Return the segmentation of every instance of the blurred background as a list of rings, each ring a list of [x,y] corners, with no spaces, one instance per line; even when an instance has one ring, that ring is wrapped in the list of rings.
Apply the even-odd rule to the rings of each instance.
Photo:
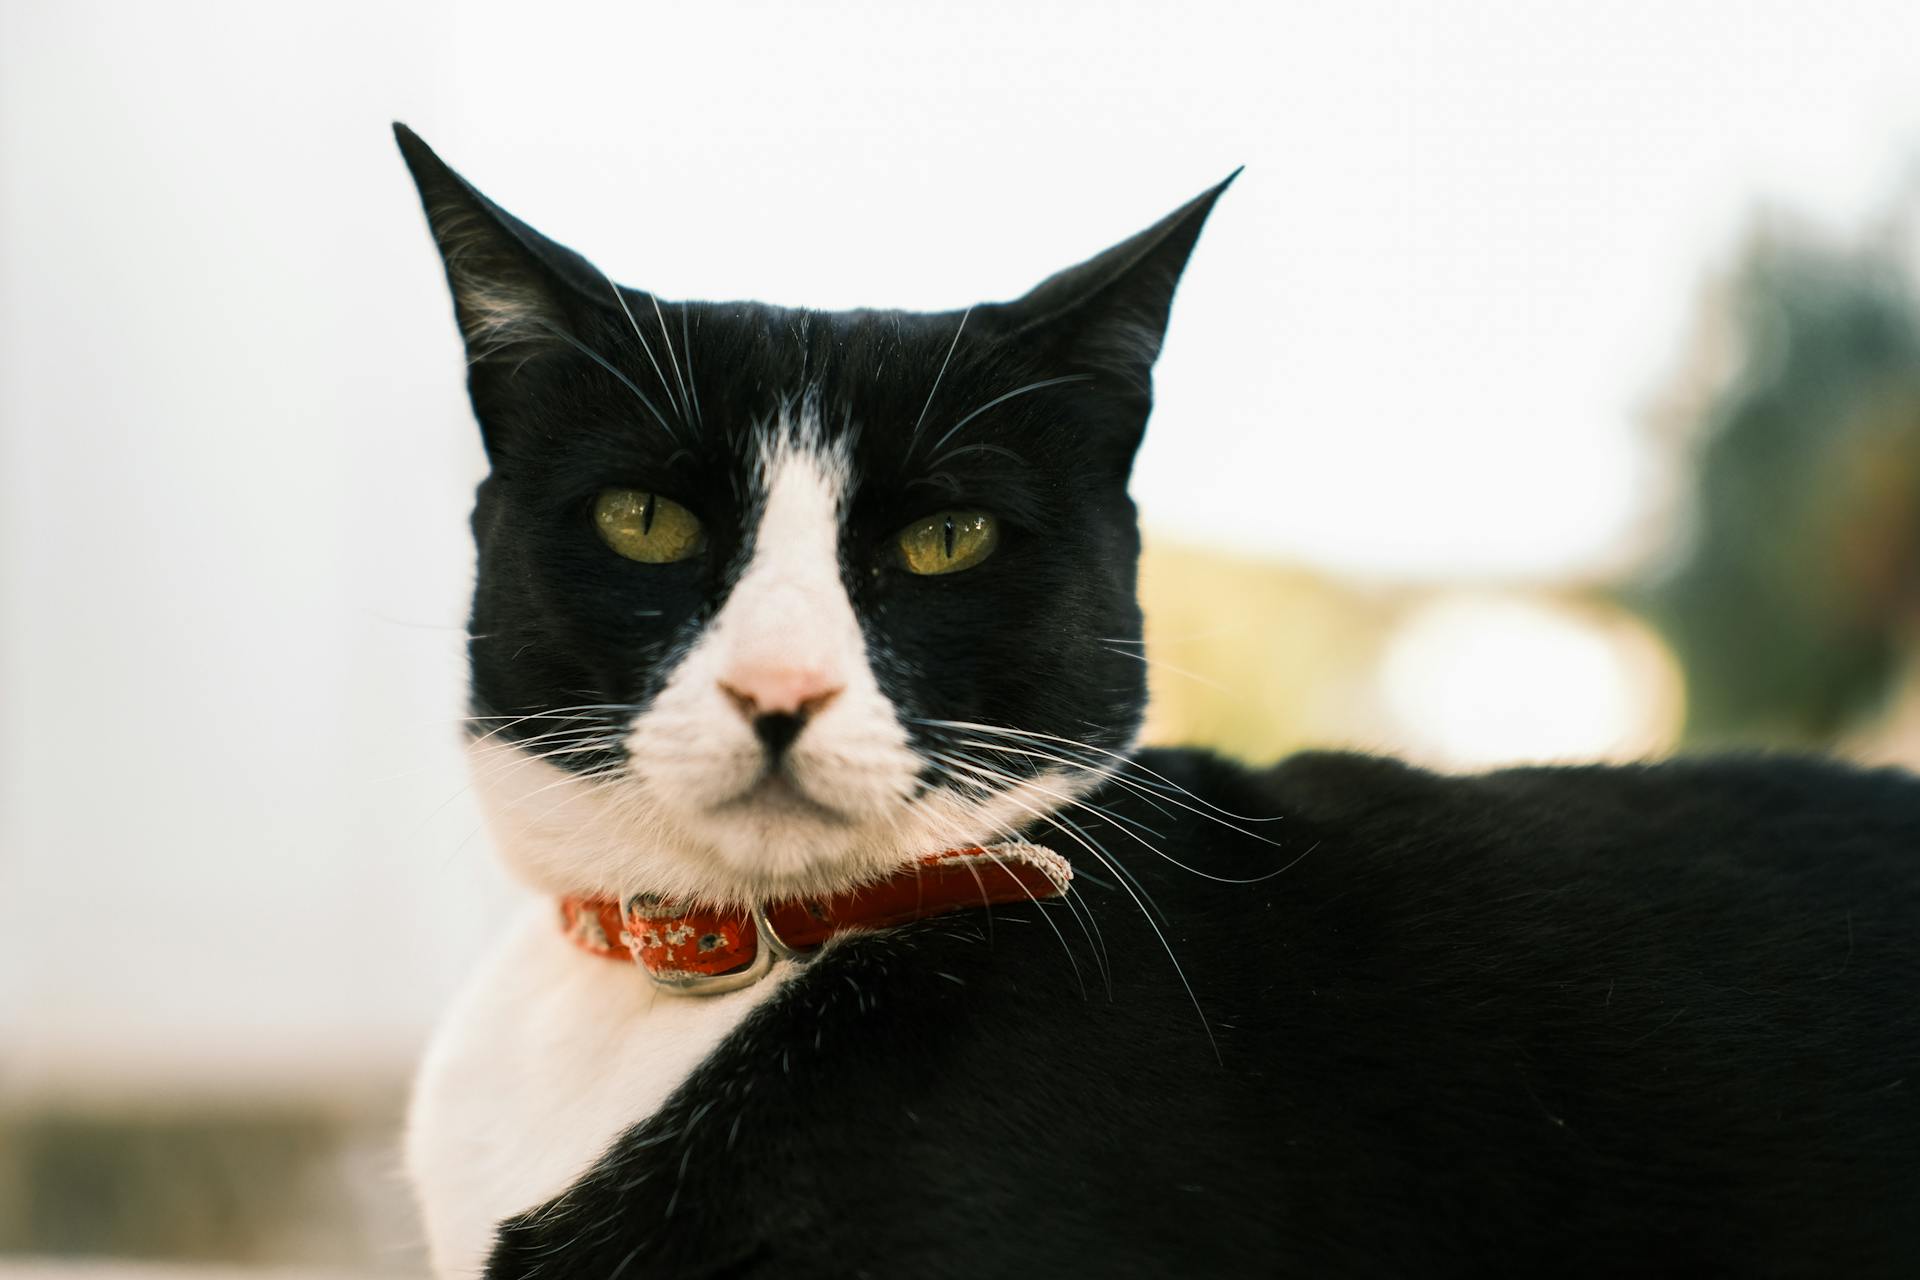
[[[407,1073],[433,1020],[514,898],[489,856],[458,755],[468,498],[482,472],[445,285],[386,123],[401,117],[500,202],[624,280],[669,295],[940,308],[1006,296],[1134,231],[1244,162],[1181,288],[1135,488],[1145,518],[1153,738],[1211,743],[1256,762],[1308,745],[1396,752],[1445,770],[1743,745],[1830,749],[1864,760],[1920,764],[1920,682],[1913,663],[1920,547],[1920,313],[1913,267],[1920,182],[1920,5],[1894,4],[1096,4],[160,5],[8,0],[0,6],[0,1273],[128,1262],[410,1274],[422,1261],[394,1150]]]

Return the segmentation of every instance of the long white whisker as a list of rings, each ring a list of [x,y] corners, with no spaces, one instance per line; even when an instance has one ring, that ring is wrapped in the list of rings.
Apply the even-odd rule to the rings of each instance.
[[[686,364],[686,385],[692,408],[695,426],[704,429],[703,418],[697,392],[691,355],[691,345],[688,326],[689,304],[682,302],[681,307],[682,347]]]
[[[652,402],[627,375],[576,338],[553,326],[544,326],[552,333],[592,360],[626,386],[654,416],[665,431],[678,442],[682,439]]]
[[[668,392],[669,400],[672,406],[672,390],[666,381],[665,376],[639,326],[617,284],[602,270],[596,266],[596,269],[606,281],[629,322],[631,327],[658,379],[663,389]],[[655,409],[655,416],[660,419],[663,427],[667,425],[663,416]],[[684,420],[684,412],[675,404],[676,412]],[[671,427],[667,428],[677,441],[681,438],[673,432]],[[653,407],[650,401],[647,401],[649,408]],[[639,394],[638,389],[634,387],[635,393]],[[646,397],[642,396],[643,402]]]
[[[1160,942],[1168,957],[1199,1018],[1217,1062],[1224,1062],[1207,1018],[1194,990],[1168,939],[1139,896],[1123,879],[1120,886],[1131,897]],[[1102,865],[1119,871],[1118,861],[1089,841],[1081,841]],[[1042,821],[1048,820],[1047,815],[1030,809]],[[1026,806],[1016,798],[1007,796],[1016,805]]]
[[[1050,741],[1116,760],[1157,780],[1175,792],[1187,796],[1207,808],[1238,821],[1264,823],[1284,820],[1284,815],[1254,816],[1238,814],[1215,805],[1161,774],[1147,767],[1128,755],[1062,736],[975,722],[950,721],[913,717],[913,722],[927,726]]]
[[[932,403],[973,309],[970,305],[963,313],[947,352],[933,382],[928,396],[909,436],[909,448],[916,441],[927,413]]]
[[[980,415],[1001,404],[1018,396],[1049,387],[1069,383],[1091,380],[1091,375],[1077,374],[1037,381],[1008,392],[989,401],[956,422],[933,446],[936,451],[957,432]]]
[[[1147,907],[1155,913],[1163,923],[1170,923],[1169,917],[1141,882],[1125,867],[1109,856],[1105,869],[1127,876],[1145,898]],[[1084,842],[1091,841],[1092,837],[1082,826],[1063,814],[1057,812],[1047,816],[1045,822],[1057,828],[1064,826]]]
[[[1060,943],[1067,958],[1083,1000],[1088,998],[1087,989],[1076,959],[1064,934],[1041,906],[1040,900],[1014,875],[1014,882],[1035,905],[1041,918],[1055,934]],[[990,897],[977,867],[970,862],[963,863],[979,885],[984,903]],[[989,921],[992,916],[989,909]]]
[[[1053,761],[1106,781],[1121,781],[1110,771],[1062,756],[963,738],[956,744],[945,744],[945,750],[987,766],[1007,763],[999,760],[986,760],[970,755],[960,748],[977,747],[998,757],[1012,755]],[[1155,838],[1165,839],[1164,834],[1132,818],[1092,803],[1082,797],[1062,797],[1114,824],[1133,827]],[[1163,814],[1173,816],[1150,796],[1131,793]],[[996,769],[996,774],[1012,784],[1020,781],[1014,774]],[[1037,778],[1027,784],[1038,788]]]
[[[678,360],[674,352],[667,327],[656,295],[649,292],[648,296],[656,313],[656,317],[662,333],[663,343],[668,353],[670,362],[680,394],[683,421],[690,417],[690,403],[688,399],[686,381],[682,379]]]
[[[1082,907],[1073,900],[1078,896],[1070,887],[1062,899],[1073,914],[1088,942],[1103,980],[1108,997],[1112,999],[1112,980],[1103,940],[1095,941],[1099,932],[1097,920],[1089,930],[1089,922],[1092,918],[1090,904],[1085,909],[1086,918],[1082,919]],[[948,760],[944,756],[938,761],[945,776],[957,783],[978,790],[984,797],[999,794],[998,789],[980,780],[955,774]],[[1009,840],[1018,841],[1021,837],[1004,824],[994,823],[995,831]]]
[[[478,748],[484,753],[498,753],[500,758],[477,762],[470,766],[465,780],[423,817],[410,833],[415,836],[458,799],[473,790],[477,784],[508,775],[510,770],[574,753],[590,754],[594,750],[610,749],[618,745],[620,735],[614,734],[597,747],[576,743],[551,751],[536,752],[521,750],[513,743],[502,743]],[[580,730],[557,731],[557,733],[585,733]]]
[[[562,731],[517,743],[503,743],[483,748],[481,754],[485,757],[474,764],[473,770],[476,780],[496,774],[513,765],[604,752],[617,746],[624,735],[622,731],[602,729],[598,732],[576,729]]]
[[[1282,867],[1254,877],[1229,877],[1207,872],[1182,861],[1152,844],[1116,821],[1119,816],[1082,800],[1045,787],[1029,779],[1023,785],[1058,800],[1062,804],[1084,809],[1114,824],[1114,828],[1180,869],[1198,877],[1223,884],[1238,885],[1257,884],[1273,878],[1291,867],[1291,862]],[[1009,774],[975,765],[962,765],[989,773],[1010,784],[1017,784],[1021,781]],[[985,746],[989,744],[971,743],[968,745]]]
[[[516,717],[486,716],[464,717],[465,722],[476,724],[490,720],[500,720],[505,721],[486,733],[478,736],[475,741],[484,742],[519,724],[538,719],[589,719],[593,717],[568,714],[597,711],[633,713],[639,709],[631,704],[580,704],[580,705],[540,711]]]
[[[1200,1021],[1217,1062],[1224,1064],[1217,1042],[1195,991],[1164,932],[1139,897],[1125,879],[1120,879],[1121,888],[1131,897],[1160,942]],[[1118,871],[1118,862],[1110,856],[1097,855],[1102,864]]]
[[[1255,831],[1249,831],[1226,818],[1196,807],[1163,790],[1150,788],[1148,784],[1127,777],[1116,771],[1097,767],[1049,753],[1008,745],[962,739],[960,745],[978,746],[1005,755],[1031,756],[1077,768],[1107,780],[1148,803],[1162,801],[1256,841],[1277,849],[1286,848],[1278,841]],[[1154,806],[1166,812],[1157,802]]]
[[[1228,695],[1232,696],[1234,691],[1223,685],[1206,677],[1163,660],[1150,658],[1142,653],[1137,653],[1111,646],[1102,646],[1108,652],[1135,660],[1150,668],[1164,670],[1184,677]]]

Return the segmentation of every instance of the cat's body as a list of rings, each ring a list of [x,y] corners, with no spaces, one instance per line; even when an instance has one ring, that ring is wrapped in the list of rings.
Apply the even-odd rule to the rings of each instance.
[[[742,907],[874,881],[933,851],[1020,835],[1074,859],[1073,893],[845,936],[726,995],[676,995],[566,937],[550,900],[529,915],[471,984],[428,1055],[416,1098],[408,1154],[440,1270],[513,1276],[1489,1274],[1913,1274],[1920,1259],[1920,780],[1809,761],[1753,760],[1443,778],[1361,756],[1303,756],[1258,773],[1198,753],[1133,751],[1141,697],[1132,577],[1136,540],[1123,486],[1174,281],[1215,193],[1019,302],[941,318],[673,305],[598,283],[583,262],[511,222],[403,135],[455,286],[494,472],[475,512],[482,564],[475,610],[476,778],[507,860],[547,895],[656,893]],[[913,533],[947,503],[944,548]],[[931,453],[913,443],[941,395]]]
[[[1200,1274],[1452,1273],[1895,1274],[1920,1251],[1920,965],[1916,964],[1920,782],[1811,763],[1734,761],[1615,771],[1531,770],[1453,781],[1358,757],[1303,756],[1255,778],[1207,758],[1153,751],[1143,763],[1228,809],[1283,808],[1273,848],[1146,797],[1100,797],[1188,850],[1201,870],[1244,878],[1306,854],[1267,884],[1224,886],[1150,858],[1133,863],[1207,1016],[1204,1028],[1159,940],[1119,887],[1084,888],[1114,981],[1063,908],[1009,908],[842,943],[783,981],[698,1002],[662,996],[567,943],[545,912],[524,925],[448,1029],[425,1075],[428,1114],[416,1131],[430,1210],[508,1215],[502,1274],[606,1276],[633,1252],[632,1274],[850,1274],[1171,1274],[1176,1258]],[[477,1262],[492,1245],[494,1221],[471,1214],[443,1239],[444,1256]],[[695,1072],[704,1051],[754,1007],[759,1014]],[[512,1195],[474,1196],[473,1176],[512,1186]],[[1090,818],[1088,836],[1112,842],[1118,829]]]

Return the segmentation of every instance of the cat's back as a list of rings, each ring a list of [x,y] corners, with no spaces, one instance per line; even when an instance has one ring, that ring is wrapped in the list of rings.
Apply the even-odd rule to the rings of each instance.
[[[1295,1107],[1282,1123],[1311,1149],[1312,1177],[1289,1177],[1293,1201],[1328,1222],[1381,1195],[1406,1200],[1365,1247],[1373,1257],[1527,1260],[1596,1269],[1656,1259],[1671,1269],[1759,1274],[1890,1273],[1920,1260],[1920,779],[1897,770],[1863,770],[1814,759],[1739,757],[1621,768],[1530,768],[1452,779],[1365,757],[1311,753],[1257,776],[1258,787],[1321,847],[1289,874],[1288,938],[1274,938],[1275,1015],[1265,1053],[1291,1058],[1302,1088],[1337,1107]]]
[[[1810,756],[1726,756],[1627,766],[1526,767],[1468,776],[1441,776],[1386,758],[1317,752],[1300,754],[1252,776],[1240,802],[1285,815],[1294,841],[1310,839],[1333,855],[1297,869],[1300,879],[1327,873],[1366,893],[1340,896],[1387,913],[1411,912],[1396,925],[1403,940],[1437,942],[1454,922],[1485,940],[1490,926],[1524,939],[1529,918],[1583,918],[1595,938],[1612,928],[1642,939],[1671,923],[1671,946],[1712,956],[1733,940],[1770,949],[1846,945],[1848,917],[1897,947],[1884,958],[1890,967],[1917,959],[1907,947],[1920,929],[1920,778],[1897,768],[1864,769]],[[1234,839],[1214,830],[1208,840]]]

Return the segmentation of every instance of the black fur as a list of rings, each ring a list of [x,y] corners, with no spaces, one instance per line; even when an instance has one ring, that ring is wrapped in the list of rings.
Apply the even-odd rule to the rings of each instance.
[[[617,1136],[593,1172],[555,1201],[504,1225],[488,1272],[497,1277],[1165,1275],[1920,1275],[1920,781],[1811,760],[1757,759],[1439,777],[1379,759],[1307,754],[1260,773],[1195,752],[1145,752],[1091,801],[1032,832],[1080,865],[1074,900],[945,919],[835,943],[753,1015],[648,1122]],[[492,711],[521,716],[588,701],[638,704],[723,597],[753,522],[739,436],[798,386],[814,386],[829,430],[857,432],[858,495],[842,552],[848,587],[876,649],[893,653],[882,685],[911,715],[1012,725],[1074,741],[1046,748],[1089,765],[1130,739],[1142,699],[1139,665],[1092,641],[1139,636],[1126,471],[1150,404],[1148,376],[1175,279],[1217,189],[1135,240],[1009,304],[958,318],[661,303],[666,327],[690,332],[705,430],[678,444],[636,412],[635,388],[663,389],[592,269],[494,210],[402,132],[443,248],[536,290],[559,330],[620,373],[537,331],[477,355],[471,387],[494,467],[475,512],[482,559],[473,652],[476,698]],[[644,481],[696,503],[717,535],[710,559],[643,575],[599,552],[581,512],[597,486]],[[1000,512],[1014,532],[1000,554],[960,583],[911,582],[876,569],[872,543],[952,493]],[[1010,401],[953,443],[989,446],[934,462],[903,438],[950,347],[936,426],[1020,384],[1073,372],[1086,377]]]

